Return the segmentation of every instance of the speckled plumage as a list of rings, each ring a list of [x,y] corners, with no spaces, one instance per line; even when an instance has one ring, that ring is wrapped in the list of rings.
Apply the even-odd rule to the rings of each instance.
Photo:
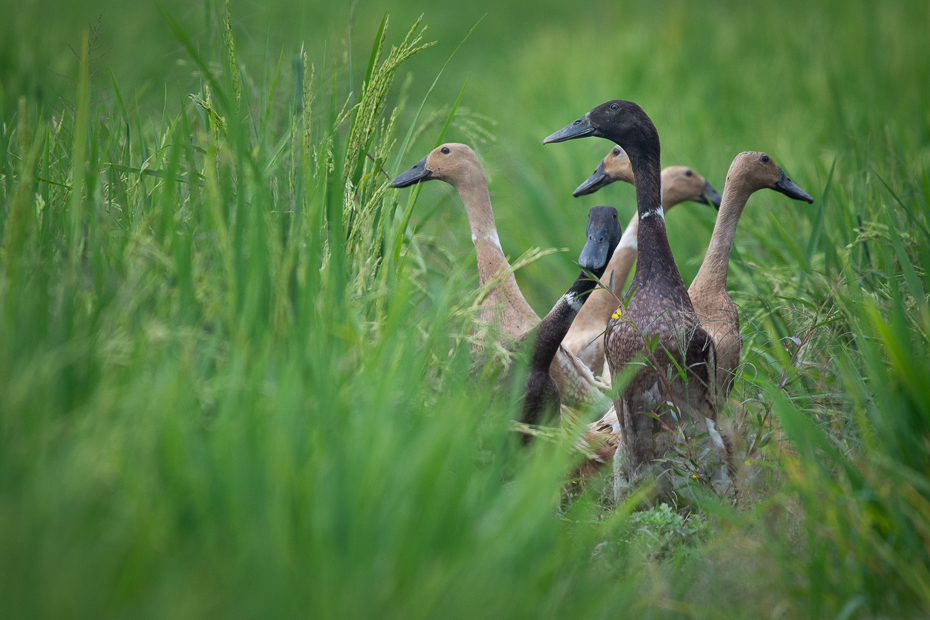
[[[707,420],[716,420],[714,381],[716,372],[713,341],[698,321],[669,247],[661,206],[660,144],[657,131],[648,116],[634,103],[618,100],[603,104],[545,140],[551,142],[591,135],[611,139],[629,154],[636,180],[637,209],[640,221],[637,243],[639,253],[637,270],[631,288],[631,296],[619,319],[612,320],[605,338],[605,352],[614,380],[631,364],[641,364],[633,379],[614,401],[621,433],[620,447],[617,452],[620,472],[626,483],[633,483],[650,468],[654,460],[668,455],[673,435],[660,432],[660,421],[672,428],[677,427],[676,416],[698,432],[707,428]],[[726,456],[713,444],[715,460],[724,460]],[[676,370],[672,360],[684,370],[685,378]]]
[[[645,357],[651,367],[643,366],[615,402],[619,421],[626,440],[623,445],[628,479],[635,479],[654,459],[664,457],[671,446],[669,434],[660,434],[661,424],[649,414],[656,414],[672,429],[676,424],[667,403],[698,421],[705,417],[716,418],[713,394],[714,373],[708,370],[715,367],[713,341],[697,320],[680,275],[673,261],[663,259],[671,256],[671,251],[661,252],[662,246],[668,247],[664,224],[659,218],[650,218],[640,224],[640,261],[631,288],[633,293],[620,319],[612,319],[605,337],[605,354],[614,377],[639,358]],[[687,369],[687,383],[680,376],[671,359],[680,367]],[[647,343],[656,338],[656,346],[651,350]]]

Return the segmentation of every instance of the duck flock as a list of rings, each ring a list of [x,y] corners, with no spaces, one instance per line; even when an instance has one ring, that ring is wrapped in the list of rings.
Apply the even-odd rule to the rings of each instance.
[[[620,497],[647,478],[670,490],[688,477],[703,479],[723,494],[730,490],[732,443],[718,424],[718,412],[730,393],[742,348],[737,308],[726,291],[729,256],[740,216],[751,194],[765,187],[812,204],[813,198],[795,184],[765,152],[740,152],[730,166],[722,196],[697,172],[681,165],[661,169],[659,135],[649,116],[634,102],[615,100],[600,105],[542,141],[546,144],[586,137],[603,137],[616,143],[591,176],[574,191],[575,196],[594,193],[615,180],[635,184],[637,212],[623,231],[614,207],[598,206],[589,211],[585,244],[578,261],[583,271],[547,315],[540,319],[523,297],[500,245],[484,172],[473,150],[464,144],[442,144],[391,183],[398,189],[429,180],[442,180],[454,186],[464,203],[476,248],[480,287],[491,287],[483,301],[481,318],[524,346],[530,355],[521,422],[533,426],[561,416],[573,419],[572,408],[605,412],[597,421],[587,426],[583,448],[589,457],[578,473],[587,477],[605,463],[613,463],[615,493]],[[714,205],[719,211],[706,256],[690,288],[686,288],[669,247],[664,213],[685,200]],[[672,476],[669,458],[684,448],[704,461],[700,466]],[[627,384],[609,401],[610,384],[622,375]],[[621,291],[635,261],[636,272],[625,296]]]

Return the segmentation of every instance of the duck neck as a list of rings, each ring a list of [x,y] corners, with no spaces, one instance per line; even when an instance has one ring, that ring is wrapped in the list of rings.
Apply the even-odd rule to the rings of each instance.
[[[752,192],[735,184],[728,184],[724,190],[719,211],[707,252],[692,287],[695,291],[710,292],[726,291],[729,259],[738,223],[744,208]]]
[[[614,305],[610,310],[611,314],[616,308],[616,299],[620,297],[626,280],[631,272],[637,257],[638,243],[639,216],[637,212],[631,219],[621,237],[620,241],[609,262],[605,271],[605,276],[612,279],[612,287],[610,280],[604,284],[610,288],[614,299]]]
[[[658,143],[653,152],[629,151],[636,182],[637,207],[639,222],[637,241],[638,251],[637,267],[633,285],[642,288],[644,284],[664,282],[671,285],[672,289],[680,288],[684,290],[683,281],[675,263],[668,240],[661,197],[661,170]]]
[[[479,271],[479,282],[482,287],[499,271],[509,269],[510,265],[503,252],[500,244],[484,171],[477,170],[468,174],[464,181],[459,182],[454,185],[464,203],[472,234],[472,240],[476,249]],[[512,275],[508,278],[513,279]]]
[[[604,270],[593,271],[593,278],[585,272],[581,272],[567,292],[562,296],[552,309],[542,320],[539,325],[532,360],[532,368],[544,370],[548,369],[562,341],[568,332],[575,318],[585,302],[597,285],[598,279]]]
[[[520,337],[540,321],[538,316],[522,295],[508,261],[502,250],[497,232],[485,176],[480,166],[474,166],[464,178],[453,184],[463,201],[469,221],[476,252],[480,288],[485,289],[490,282],[494,286],[481,305],[487,310],[482,313],[482,319],[497,324],[512,337]],[[501,274],[506,274],[499,281],[495,281]]]

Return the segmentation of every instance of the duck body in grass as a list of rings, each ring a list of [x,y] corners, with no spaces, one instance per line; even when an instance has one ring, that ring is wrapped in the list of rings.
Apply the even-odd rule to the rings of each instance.
[[[675,435],[661,431],[664,425],[675,430],[680,420],[688,426],[691,436],[702,435],[708,439],[716,464],[712,469],[715,485],[726,485],[726,449],[716,429],[715,385],[716,369],[714,345],[710,336],[699,323],[668,243],[661,200],[660,138],[652,121],[639,106],[632,102],[616,100],[598,106],[563,129],[545,138],[544,143],[557,142],[589,136],[608,138],[625,150],[630,158],[636,182],[637,209],[640,223],[637,236],[638,262],[629,300],[619,319],[611,319],[604,343],[605,355],[614,378],[632,364],[637,368],[636,375],[614,401],[621,437],[616,455],[623,478],[618,491],[635,482],[651,468],[654,461],[670,454]]]
[[[639,217],[636,212],[623,232],[623,236],[601,279],[601,286],[591,293],[590,298],[577,317],[562,344],[582,360],[587,366],[597,372],[605,366],[603,334],[612,315],[618,306],[624,285],[636,261]],[[691,201],[720,208],[721,195],[707,180],[691,168],[683,166],[670,166],[661,171],[661,201],[664,214],[680,203]],[[576,197],[591,194],[612,183],[619,181],[636,184],[629,157],[621,147],[615,146],[602,160],[593,174],[572,193]]]
[[[793,199],[813,203],[813,198],[790,180],[784,172],[767,154],[760,152],[743,152],[735,157],[729,169],[718,216],[707,252],[697,275],[689,288],[689,294],[698,319],[715,342],[717,366],[717,386],[720,398],[726,400],[732,388],[733,379],[740,362],[742,343],[737,307],[727,292],[728,263],[738,222],[750,196],[756,191],[767,188],[780,192]]]
[[[586,300],[594,289],[621,237],[621,230],[616,209],[606,206],[597,206],[590,209],[586,233],[586,241],[578,261],[583,270],[571,286],[539,324],[520,339],[523,346],[532,346],[531,361],[523,403],[523,408],[521,421],[527,424],[537,424],[545,418],[555,418],[561,404],[559,387],[550,374],[549,369],[562,341]]]
[[[540,319],[523,297],[499,240],[484,171],[474,151],[465,144],[447,143],[436,148],[407,171],[394,179],[391,184],[396,188],[408,187],[417,183],[433,180],[440,180],[451,184],[457,191],[465,206],[477,255],[479,287],[492,287],[483,301],[480,319],[495,326],[512,338],[517,339],[540,323]],[[610,401],[603,392],[607,386],[596,380],[590,369],[566,349],[560,345],[550,366],[550,373],[560,389],[562,403],[571,406],[581,406],[607,409]]]

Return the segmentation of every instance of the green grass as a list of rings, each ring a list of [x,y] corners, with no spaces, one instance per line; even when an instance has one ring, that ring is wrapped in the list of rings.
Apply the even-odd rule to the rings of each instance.
[[[411,30],[421,7],[400,1],[383,6],[269,3],[140,6],[115,3],[0,6],[0,82],[0,612],[3,617],[714,617],[833,618],[926,617],[930,612],[930,277],[930,49],[926,3],[792,2],[777,5],[610,3],[581,10],[525,3],[433,9]],[[811,207],[768,191],[753,196],[741,222],[731,263],[730,290],[742,310],[745,366],[724,416],[735,430],[741,461],[736,499],[713,498],[695,487],[692,499],[642,512],[634,501],[606,508],[596,482],[569,498],[563,484],[576,456],[555,441],[520,450],[509,425],[517,410],[516,394],[497,387],[497,366],[472,351],[476,298],[474,254],[463,208],[451,188],[437,183],[395,193],[383,175],[407,168],[443,139],[471,143],[485,164],[504,250],[515,260],[533,247],[571,249],[544,255],[516,274],[529,302],[543,314],[573,281],[586,211],[594,204],[613,204],[627,217],[634,208],[632,188],[615,186],[577,201],[569,196],[611,145],[593,140],[543,147],[540,139],[602,101],[617,97],[637,101],[653,117],[663,141],[663,164],[692,165],[721,190],[731,157],[742,150],[766,150],[816,202]],[[669,216],[670,241],[686,282],[697,272],[713,226],[713,210],[683,205]],[[81,23],[94,23],[102,10],[106,34],[91,28],[84,53]]]

